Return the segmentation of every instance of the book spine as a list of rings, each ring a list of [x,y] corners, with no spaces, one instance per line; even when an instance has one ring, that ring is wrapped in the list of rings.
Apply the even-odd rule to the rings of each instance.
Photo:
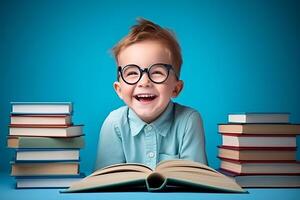
[[[161,174],[157,172],[153,172],[147,177],[146,182],[146,186],[148,190],[148,191],[152,192],[156,191],[160,191],[164,189],[165,188],[167,183],[167,179]]]

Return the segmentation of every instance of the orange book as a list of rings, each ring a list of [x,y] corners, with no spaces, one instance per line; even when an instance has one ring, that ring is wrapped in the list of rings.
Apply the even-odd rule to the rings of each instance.
[[[24,176],[45,175],[74,175],[79,173],[79,163],[77,162],[57,162],[41,163],[35,162],[37,163],[26,163],[28,162],[21,163],[17,163],[13,162],[12,164],[11,175],[14,176]]]
[[[11,115],[10,120],[11,120],[10,124],[13,125],[70,125],[72,124],[70,115],[17,115],[13,114],[15,115]]]

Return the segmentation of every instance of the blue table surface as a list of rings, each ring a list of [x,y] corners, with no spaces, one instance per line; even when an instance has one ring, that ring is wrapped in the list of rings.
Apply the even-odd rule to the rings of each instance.
[[[296,189],[290,188],[286,189],[282,188],[278,189],[273,188],[271,189],[247,189],[248,193],[243,194],[221,193],[207,193],[185,192],[154,193],[150,192],[113,192],[91,193],[81,193],[65,194],[59,193],[60,189],[15,189],[15,180],[6,173],[0,171],[0,200],[28,199],[32,200],[36,199],[40,200],[57,199],[81,199],[79,200],[88,199],[106,200],[117,199],[134,199],[165,200],[172,199],[170,200],[185,199],[183,200],[195,199],[199,200],[203,199],[207,200],[214,199],[226,200],[227,199],[233,200],[235,199],[239,200],[248,199],[260,199],[265,200],[271,198],[273,200],[278,199],[291,200],[295,199],[300,200],[300,188]]]

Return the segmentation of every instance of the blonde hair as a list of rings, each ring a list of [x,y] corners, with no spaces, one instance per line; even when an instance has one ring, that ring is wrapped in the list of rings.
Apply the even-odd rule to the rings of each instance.
[[[125,48],[133,44],[144,41],[149,40],[153,40],[161,42],[167,47],[171,54],[171,58],[173,62],[174,68],[178,77],[180,76],[180,71],[182,63],[182,59],[181,50],[180,46],[174,34],[171,30],[164,28],[148,20],[141,18],[137,18],[137,24],[132,26],[129,33],[120,41],[113,47],[112,51],[117,62],[118,61],[118,57],[121,51]]]

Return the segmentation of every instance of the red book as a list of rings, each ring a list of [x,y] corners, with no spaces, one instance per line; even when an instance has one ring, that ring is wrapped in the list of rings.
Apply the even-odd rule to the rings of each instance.
[[[83,135],[83,125],[75,125],[71,126],[63,125],[10,125],[9,128],[9,135],[12,136],[30,136],[51,137],[69,137]]]
[[[239,161],[231,159],[220,158],[221,160],[221,169],[229,171],[234,173],[241,174],[293,174],[300,174],[300,163],[296,161],[243,161]]]

